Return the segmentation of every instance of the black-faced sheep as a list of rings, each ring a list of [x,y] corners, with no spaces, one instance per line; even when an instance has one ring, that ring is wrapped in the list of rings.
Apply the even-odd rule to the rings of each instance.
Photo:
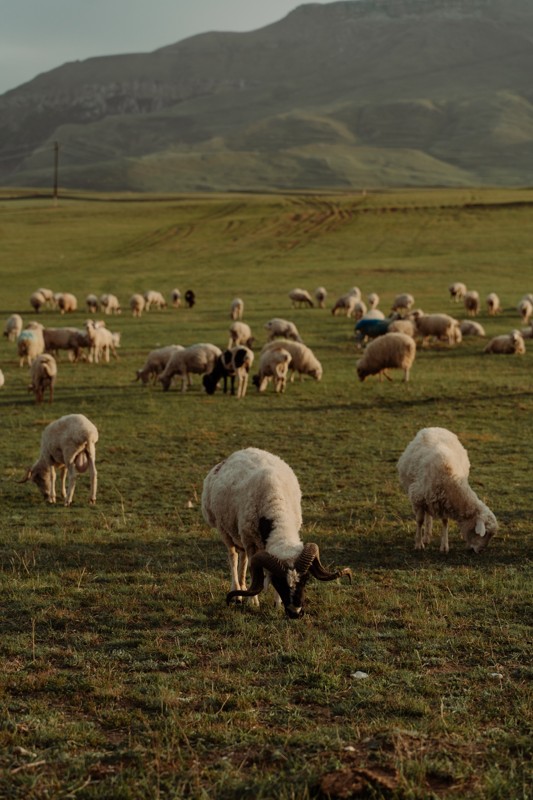
[[[218,384],[222,379],[224,386],[224,394],[227,390],[227,383],[230,378],[231,395],[235,395],[235,381],[237,381],[237,398],[240,399],[244,397],[246,393],[248,381],[249,371],[253,363],[254,357],[253,351],[244,346],[237,346],[223,352],[216,360],[213,370],[208,374],[204,375],[202,381],[205,389],[208,394],[214,394]]]
[[[194,291],[190,289],[185,292],[185,301],[187,305],[188,308],[192,308],[195,305],[196,301],[196,296]]]
[[[361,359],[357,363],[356,367],[359,379],[363,382],[368,375],[379,375],[380,381],[384,375],[388,380],[392,380],[386,371],[390,369],[404,369],[404,381],[409,381],[410,371],[416,356],[416,344],[413,338],[403,333],[386,333],[368,344]]]

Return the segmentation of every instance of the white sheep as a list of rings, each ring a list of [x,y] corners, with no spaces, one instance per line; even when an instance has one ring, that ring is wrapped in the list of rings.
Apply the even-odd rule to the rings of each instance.
[[[533,337],[533,322],[530,327],[522,329],[521,332],[523,338],[526,339],[532,339]]]
[[[325,308],[325,304],[327,297],[327,290],[322,286],[317,287],[314,293],[315,299],[319,308]]]
[[[181,391],[185,392],[188,384],[191,384],[191,374],[209,374],[215,367],[216,360],[222,353],[221,349],[214,345],[209,343],[197,343],[172,354],[164,370],[160,375],[158,379],[162,384],[164,391],[168,391],[173,377],[177,375],[181,377],[182,383]]]
[[[5,377],[3,372],[0,368],[0,388],[2,388],[5,384]]]
[[[49,424],[42,433],[40,455],[37,461],[30,467],[21,483],[31,480],[36,484],[47,501],[51,503],[56,503],[56,467],[62,471],[61,493],[65,506],[71,505],[75,487],[77,473],[82,473],[89,469],[91,481],[90,496],[90,504],[96,503],[97,482],[96,459],[96,444],[98,440],[98,429],[88,418],[81,414],[72,414],[61,417]]]
[[[104,326],[99,326],[92,320],[88,320],[85,324],[85,326],[90,343],[89,354],[89,360],[98,364],[102,356],[108,364],[110,360],[110,352],[118,361],[118,355],[116,351],[117,346],[120,346],[120,334],[113,333]]]
[[[49,403],[53,402],[53,393],[57,375],[57,365],[53,356],[47,353],[43,353],[35,358],[32,362],[30,368],[30,383],[27,390],[34,393],[36,403],[43,403],[45,390],[48,389],[49,393]]]
[[[52,307],[50,308],[55,308],[55,299],[54,292],[49,289],[40,287],[37,291],[44,297],[45,303],[46,305]]]
[[[403,333],[413,338],[415,337],[416,329],[414,321],[410,319],[406,318],[401,318],[392,321],[389,325],[387,332],[390,333],[396,332]]]
[[[479,314],[481,305],[480,300],[479,293],[474,290],[468,290],[464,296],[464,306],[467,312],[471,316],[475,316]]]
[[[61,314],[71,313],[77,310],[78,303],[77,299],[74,294],[68,293],[61,293],[58,300],[58,305]]]
[[[263,326],[268,331],[268,339],[272,341],[276,338],[280,337],[293,340],[293,341],[302,342],[302,340],[296,326],[293,322],[280,318],[273,318]]]
[[[230,379],[231,389],[231,395],[235,395],[235,380],[237,380],[237,398],[240,399],[244,397],[246,393],[248,382],[249,372],[254,360],[254,354],[252,350],[245,346],[238,346],[226,350],[217,358],[213,370],[203,376],[202,382],[205,389],[208,394],[214,394],[218,384],[222,379],[224,383],[224,394],[227,390],[227,380]]]
[[[274,391],[278,393],[283,393],[286,387],[288,371],[292,357],[288,350],[282,347],[265,350],[260,354],[258,368],[258,372],[253,378],[253,383],[257,387],[258,391],[263,392],[272,378],[273,381]]]
[[[403,333],[387,333],[370,342],[367,346],[362,357],[357,363],[356,367],[359,379],[363,382],[368,375],[379,375],[380,381],[384,375],[388,380],[392,380],[386,371],[390,369],[403,369],[405,382],[409,381],[410,371],[416,356],[416,344],[413,338]]]
[[[99,303],[102,309],[106,315],[115,314],[121,314],[122,310],[118,298],[113,294],[107,293],[101,295],[99,299]]]
[[[361,292],[358,287],[354,286],[346,293],[337,299],[332,309],[332,315],[336,315],[339,310],[347,316],[352,316],[354,306],[356,302],[361,300]]]
[[[266,344],[262,349],[262,353],[278,349],[283,349],[289,352],[291,356],[289,367],[291,374],[291,380],[294,380],[294,374],[298,373],[301,381],[304,375],[308,375],[315,380],[320,381],[323,375],[323,369],[321,364],[311,349],[301,342],[280,339]]]
[[[19,363],[22,368],[25,360],[29,366],[37,356],[44,352],[45,346],[43,334],[44,326],[36,322],[30,322],[26,327],[19,335],[17,339],[17,349],[19,357]]]
[[[39,313],[42,307],[44,307],[46,303],[46,299],[40,291],[36,291],[31,294],[30,299],[30,304],[36,313]]]
[[[231,301],[230,312],[230,318],[235,321],[238,320],[242,320],[244,311],[244,302],[240,297],[236,297]]]
[[[467,286],[462,282],[453,282],[448,288],[449,293],[451,298],[454,302],[458,302],[461,300],[463,300],[467,292]]]
[[[445,428],[429,427],[420,430],[401,455],[397,465],[401,485],[408,495],[416,518],[415,549],[423,549],[430,541],[434,516],[442,520],[440,550],[445,553],[449,552],[448,531],[449,518],[458,522],[461,535],[467,546],[477,553],[484,549],[499,527],[493,513],[478,497],[468,484],[470,465],[467,452],[455,434]]]
[[[254,341],[251,329],[249,325],[241,321],[236,321],[231,324],[229,330],[230,338],[229,336],[228,349],[236,346],[243,345],[251,349]]]
[[[296,288],[291,290],[288,294],[289,298],[291,301],[292,307],[314,307],[314,304],[310,294],[306,289]]]
[[[516,354],[520,355],[524,354],[526,350],[524,340],[521,331],[514,330],[510,333],[493,337],[488,343],[484,349],[484,353],[499,354]]]
[[[367,312],[367,307],[363,300],[357,300],[354,304],[351,315],[355,320],[360,320],[365,316]]]
[[[520,315],[522,319],[523,324],[528,325],[533,315],[533,302],[526,296],[520,300],[517,306],[517,310]]]
[[[492,292],[487,295],[486,300],[487,309],[490,316],[495,316],[502,311],[500,300],[499,296],[494,292]]]
[[[171,303],[174,308],[179,308],[181,304],[181,293],[179,289],[178,288],[174,288],[171,293],[170,298],[171,296]]]
[[[85,299],[86,308],[88,313],[98,313],[100,306],[100,302],[98,298],[95,294],[88,294]]]
[[[139,293],[134,293],[130,298],[129,303],[133,318],[134,317],[141,317],[143,312],[145,309],[145,300],[143,295]]]
[[[347,568],[333,572],[327,571],[320,562],[319,547],[313,543],[304,544],[298,535],[302,524],[301,492],[298,480],[290,466],[277,456],[255,447],[237,451],[211,469],[204,481],[201,502],[203,516],[208,525],[218,530],[227,548],[231,579],[231,589],[226,598],[228,603],[243,597],[252,597],[258,605],[257,596],[265,587],[265,571],[288,617],[296,619],[303,615],[303,601],[304,589],[310,575],[322,581],[330,581],[345,575],[351,580],[351,570]],[[250,567],[251,585],[247,589],[246,578],[248,563]]]
[[[385,319],[385,315],[379,308],[373,308],[375,309],[370,309],[363,315],[362,319],[381,319],[381,320]]]
[[[161,310],[167,307],[167,304],[161,292],[152,290],[147,290],[144,294],[145,306],[145,310],[149,311],[154,308]]]
[[[439,340],[446,340],[450,346],[462,340],[459,321],[447,314],[442,313],[430,314],[424,314],[420,309],[411,314],[415,324],[416,334],[422,338],[422,345],[427,344],[432,337]]]
[[[7,319],[3,335],[11,342],[15,342],[22,331],[23,327],[23,322],[22,317],[18,314],[14,313]]]
[[[459,326],[462,336],[476,336],[485,337],[486,333],[484,328],[479,322],[472,320],[462,320],[459,322]]]
[[[142,368],[136,371],[136,380],[141,380],[143,384],[147,384],[151,378],[154,384],[158,377],[164,370],[174,352],[180,351],[185,348],[180,345],[170,345],[164,347],[155,349],[150,351]]]
[[[379,295],[375,292],[370,292],[367,297],[367,301],[368,309],[371,310],[376,309],[379,304],[380,299]]]
[[[391,309],[393,312],[397,312],[402,315],[407,314],[411,309],[414,304],[414,298],[412,294],[408,293],[401,293],[395,297]]]

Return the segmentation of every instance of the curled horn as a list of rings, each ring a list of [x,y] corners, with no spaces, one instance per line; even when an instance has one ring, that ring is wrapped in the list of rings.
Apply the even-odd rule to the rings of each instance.
[[[330,581],[346,575],[351,583],[351,570],[347,568],[333,572],[328,572],[320,562],[319,549],[317,544],[313,543],[309,543],[304,546],[304,550],[296,560],[294,565],[299,574],[305,574],[308,570],[316,579],[323,581]]]
[[[263,590],[264,586],[264,569],[277,574],[285,574],[287,569],[285,564],[280,560],[266,551],[260,551],[253,556],[250,562],[250,572],[252,581],[249,589],[233,590],[226,595],[226,602],[229,604],[233,598],[247,596],[245,597],[255,596]]]
[[[21,480],[17,481],[17,483],[21,484],[26,482],[31,479],[32,475],[32,471],[31,467],[29,468],[28,468],[24,478]]]

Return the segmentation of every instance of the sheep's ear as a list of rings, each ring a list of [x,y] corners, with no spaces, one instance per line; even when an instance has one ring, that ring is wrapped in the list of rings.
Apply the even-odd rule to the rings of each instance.
[[[31,479],[32,475],[32,471],[31,467],[29,467],[23,479],[17,482],[21,484],[24,483]]]
[[[476,534],[481,537],[484,537],[486,532],[485,525],[482,519],[478,519],[476,522],[475,531]]]

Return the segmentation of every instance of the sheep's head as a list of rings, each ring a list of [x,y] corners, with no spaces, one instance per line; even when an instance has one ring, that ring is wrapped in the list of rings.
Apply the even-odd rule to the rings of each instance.
[[[44,497],[49,503],[53,502],[51,494],[52,486],[51,473],[50,469],[37,469],[34,467],[29,467],[24,478],[18,482],[20,483],[24,483],[30,480],[34,482]]]
[[[297,619],[302,617],[304,613],[303,609],[304,591],[306,583],[311,575],[322,581],[330,581],[345,575],[351,580],[351,570],[347,568],[333,572],[328,572],[320,562],[319,549],[315,543],[307,543],[294,563],[281,560],[266,551],[260,551],[251,558],[250,569],[252,581],[249,590],[235,590],[228,593],[226,598],[228,603],[237,596],[256,596],[264,589],[265,569],[270,575],[270,581],[280,597],[287,616],[292,619]]]
[[[466,544],[467,548],[471,549],[476,553],[482,552],[487,546],[493,536],[497,533],[498,525],[496,518],[492,512],[486,507],[484,512],[463,522],[460,526],[461,535]]]
[[[356,367],[358,376],[360,381],[364,381],[365,379],[370,373],[365,367],[361,365],[361,361],[358,361]]]

